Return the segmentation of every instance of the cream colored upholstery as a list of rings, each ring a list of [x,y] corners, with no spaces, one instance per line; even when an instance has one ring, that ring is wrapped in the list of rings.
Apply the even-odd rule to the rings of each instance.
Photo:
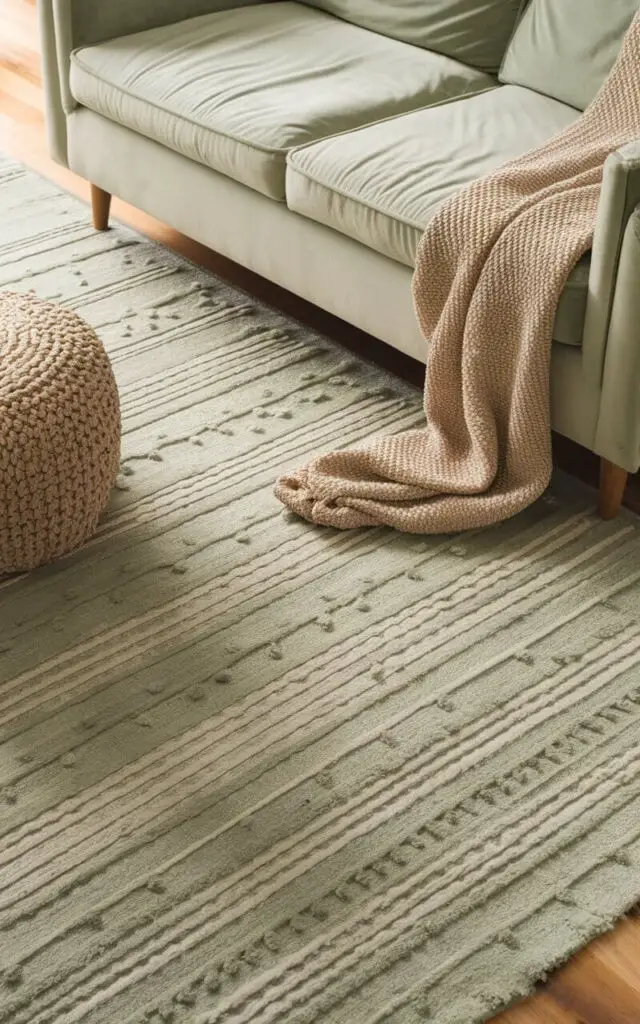
[[[413,266],[416,249],[423,230],[441,202],[464,185],[549,138],[577,118],[576,110],[531,91],[513,86],[493,90],[461,100],[415,112],[293,150],[288,156],[287,201],[289,208],[330,227],[408,266]],[[580,345],[585,314],[589,267],[585,260],[573,272],[558,311],[555,340]]]
[[[364,30],[297,3],[281,2],[214,13],[74,51],[71,61],[71,91],[76,102],[280,201],[284,199],[285,160],[287,151],[294,146],[450,97],[469,93],[495,84],[491,78],[449,59]]]
[[[307,6],[279,1],[244,6],[244,0],[187,0],[174,8],[169,0],[39,0],[48,129],[53,155],[77,173],[260,274],[418,359],[427,353],[411,307],[411,264],[419,229],[446,192],[567,124],[580,111],[539,93],[586,81],[580,67],[573,79],[567,53],[615,53],[608,45],[612,25],[609,21],[590,44],[577,18],[574,50],[553,47],[531,89],[498,87],[496,80],[424,50],[384,37]],[[640,140],[611,155],[606,166],[591,259],[574,270],[557,312],[554,338],[551,368],[552,428],[633,472],[640,466],[640,390],[637,386],[638,206],[640,202]],[[400,133],[413,110],[418,131],[413,141],[398,136],[399,150],[383,142],[379,163],[372,143],[361,166],[340,166],[351,184],[359,174],[356,199],[302,165],[323,138],[342,151],[346,131],[372,140],[379,129],[359,130],[397,114]],[[423,108],[435,104],[433,115],[458,114],[460,94],[466,94],[465,116],[486,106],[500,114],[498,131],[468,124],[463,149],[450,148],[449,184],[422,126]],[[553,0],[556,16],[571,11],[600,13],[601,0]],[[85,44],[74,59],[73,82],[77,86],[79,58],[90,66],[82,89],[72,96],[69,72],[72,48]],[[299,148],[289,161],[289,202],[306,212],[292,212],[283,202],[286,153]],[[283,62],[292,40],[305,48],[297,63]],[[211,33],[211,19],[217,19],[233,29],[221,40]],[[381,4],[353,0],[352,11],[382,12]],[[611,0],[606,10],[626,16],[631,0]],[[441,6],[438,0],[416,0],[415,14]],[[379,209],[359,191],[378,187]],[[407,15],[411,25],[411,0],[388,6]],[[442,0],[454,16],[468,0]],[[175,8],[177,17],[208,13],[190,22],[169,23]],[[179,55],[182,32],[198,29]],[[206,51],[199,67],[191,59],[199,45]],[[399,184],[406,198],[402,211],[395,208]],[[328,198],[341,212],[341,225],[328,206]],[[135,51],[135,41],[144,43],[144,61]],[[134,38],[123,38],[135,28],[146,30]],[[131,100],[129,84],[144,94]],[[123,84],[135,67],[137,79]],[[449,143],[443,130],[439,146]]]
[[[508,48],[500,74],[501,81],[530,88],[583,110],[600,89],[617,56],[624,35],[640,5],[640,0],[531,0]]]
[[[454,0],[388,0],[303,0],[308,4],[324,10],[348,21],[376,32],[445,54],[473,66],[489,71],[497,70],[519,13],[523,5],[522,0]]]
[[[427,359],[428,345],[420,332],[411,301],[411,269],[331,229],[290,211],[285,205],[277,203],[196,162],[188,161],[173,151],[82,107],[69,118],[70,161],[77,173],[92,181],[100,175],[105,187],[137,207],[170,224],[179,224],[183,232],[232,260],[369,333],[423,363]],[[615,419],[615,391],[600,402],[600,382],[587,380],[582,371],[585,349],[559,344],[553,346],[551,384],[552,422],[555,430],[592,449],[599,408],[609,407]],[[630,469],[636,449],[625,456]],[[202,209],[213,209],[216,216],[202,216]],[[638,400],[638,418],[640,423],[640,389],[636,389]],[[256,245],[256,238],[267,240],[268,244]],[[104,161],[106,151],[113,159]]]

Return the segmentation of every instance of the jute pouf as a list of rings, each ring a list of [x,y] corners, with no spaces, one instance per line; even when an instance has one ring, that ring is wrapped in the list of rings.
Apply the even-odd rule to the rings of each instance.
[[[94,330],[74,312],[28,294],[0,293],[0,573],[27,570],[51,561],[75,549],[94,533],[119,469],[120,453],[120,416],[117,389],[108,357]]]

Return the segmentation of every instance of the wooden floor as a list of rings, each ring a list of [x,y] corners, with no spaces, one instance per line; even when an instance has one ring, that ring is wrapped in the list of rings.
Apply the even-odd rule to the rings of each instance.
[[[615,931],[597,941],[563,968],[532,998],[496,1018],[494,1024],[640,1024],[640,914],[634,913],[619,923]],[[35,6],[35,0],[0,0],[0,148],[87,201],[89,184],[49,160],[46,150]],[[398,354],[381,343],[269,283],[120,201],[114,201],[113,215],[286,312],[324,332],[356,352],[362,353],[420,386],[425,371],[421,365]],[[555,462],[563,468],[595,485],[597,477],[597,460],[590,453],[560,438],[554,438]],[[640,513],[640,479],[637,475],[628,486],[626,503]]]

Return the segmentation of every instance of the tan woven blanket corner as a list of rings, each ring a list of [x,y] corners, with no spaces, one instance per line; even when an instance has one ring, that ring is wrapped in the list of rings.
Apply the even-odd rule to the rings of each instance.
[[[558,302],[572,267],[591,246],[605,160],[616,149],[640,136],[640,18],[637,14],[628,32],[618,59],[597,97],[575,123],[540,147],[465,188],[440,208],[420,242],[413,282],[415,309],[429,347],[424,400],[426,427],[375,440],[365,449],[340,451],[318,457],[303,468],[278,480],[274,493],[286,505],[310,521],[342,528],[387,524],[407,532],[438,533],[480,527],[513,516],[537,498],[547,486],[552,470],[549,398],[549,369],[553,326]]]

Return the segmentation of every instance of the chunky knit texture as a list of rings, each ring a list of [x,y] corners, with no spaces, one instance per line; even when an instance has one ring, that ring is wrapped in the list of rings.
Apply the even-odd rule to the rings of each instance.
[[[41,300],[30,294],[1,293],[0,298],[0,573],[30,569],[57,558],[79,546],[94,532],[119,469],[120,447],[120,419],[117,389],[106,352],[92,328],[72,311]]]
[[[546,489],[551,473],[549,369],[553,324],[558,301],[572,267],[591,245],[605,159],[612,151],[640,136],[640,18],[638,14],[629,29],[618,60],[599,94],[581,118],[546,144],[467,187],[443,206],[425,232],[418,251],[413,287],[416,311],[429,348],[424,404],[427,427],[376,440],[363,450],[337,452],[314,459],[309,465],[277,482],[276,495],[296,513],[314,522],[345,528],[384,523],[409,532],[447,532],[487,525],[514,515],[535,500]]]

